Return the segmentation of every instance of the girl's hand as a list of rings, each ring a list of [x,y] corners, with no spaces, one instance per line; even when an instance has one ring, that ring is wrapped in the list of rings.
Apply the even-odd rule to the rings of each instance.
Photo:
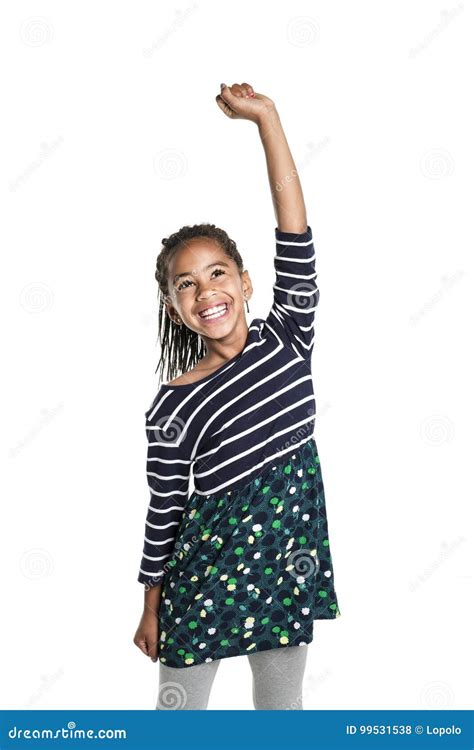
[[[276,111],[274,102],[269,98],[261,94],[256,94],[251,85],[245,83],[239,84],[235,83],[230,87],[221,83],[221,93],[216,96],[216,101],[220,109],[231,119],[244,119],[252,121],[259,124],[264,117]]]
[[[134,643],[145,655],[150,657],[153,662],[157,662],[158,654],[159,626],[158,616],[155,613],[145,609],[142,616],[134,638]]]

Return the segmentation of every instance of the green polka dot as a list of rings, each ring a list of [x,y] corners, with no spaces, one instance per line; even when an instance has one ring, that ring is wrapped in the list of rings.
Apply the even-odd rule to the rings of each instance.
[[[263,487],[261,491],[263,494],[267,494],[269,492],[270,488],[271,487],[267,485]]]
[[[240,546],[237,546],[234,551],[236,555],[242,555],[244,551],[244,548]]]
[[[226,599],[225,602],[226,605],[232,605],[234,602],[234,598],[230,597]]]
[[[276,520],[272,522],[272,528],[276,528],[276,529],[280,528],[281,524],[280,520]]]
[[[291,464],[287,464],[284,468],[283,470],[285,474],[289,474],[291,471]]]
[[[283,604],[286,606],[290,606],[292,602],[291,598],[287,597],[286,596],[283,600]]]
[[[244,512],[248,510],[249,506],[249,504],[245,504],[247,505],[242,506],[242,511],[244,511]]]
[[[229,524],[233,525],[237,524],[237,519],[234,517],[230,517],[228,523],[229,521]]]
[[[230,629],[233,634],[237,634],[239,632],[239,628],[235,627],[234,627]]]
[[[227,582],[229,584],[235,584],[237,583],[237,579],[235,578],[229,578]]]
[[[191,629],[195,629],[197,627],[198,623],[195,621],[190,621],[188,625],[189,628]]]
[[[275,626],[272,628],[272,632],[275,633],[279,633],[281,629],[280,626]]]
[[[228,639],[224,639],[220,641],[220,645],[222,646],[226,646],[230,645],[230,643]]]
[[[337,604],[333,603],[329,605],[329,608],[332,610],[336,610],[337,608]]]
[[[185,593],[186,592],[186,588],[184,586],[180,586],[179,588],[179,592],[181,593]]]
[[[277,497],[273,497],[270,499],[270,503],[273,505],[277,505],[280,501],[281,500]]]
[[[328,545],[329,547],[329,541],[328,539],[324,539],[323,542],[323,546],[327,547]]]
[[[185,650],[183,648],[179,648],[181,649],[178,649],[177,653],[180,655],[184,655],[185,654]]]
[[[185,656],[186,661],[188,659],[195,661],[194,660],[194,655],[191,653],[186,653]]]
[[[167,639],[167,643],[170,644],[172,644],[174,642],[174,638],[171,637]]]
[[[269,617],[263,617],[261,620],[261,624],[264,625],[268,623],[269,621]]]
[[[300,536],[299,539],[299,543],[301,544],[305,544],[307,542],[307,538],[304,536]]]
[[[327,592],[323,590],[319,590],[318,592],[319,596],[323,598],[327,597]]]
[[[283,630],[280,632],[280,636],[284,637],[288,637],[289,633],[287,632],[289,631]]]
[[[214,574],[218,572],[218,568],[215,566],[211,566],[210,570],[210,574]]]
[[[273,571],[274,570],[270,567],[266,567],[264,570],[264,573],[267,575],[271,574]]]
[[[309,467],[308,469],[308,473],[312,475],[314,475],[316,471],[317,470],[313,467]]]

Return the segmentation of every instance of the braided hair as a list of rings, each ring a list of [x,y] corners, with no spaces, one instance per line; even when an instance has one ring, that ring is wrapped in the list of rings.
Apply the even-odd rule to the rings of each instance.
[[[203,340],[200,335],[186,326],[184,322],[179,325],[172,321],[166,311],[165,300],[169,301],[168,282],[168,269],[171,257],[191,239],[202,237],[208,238],[216,242],[223,250],[227,256],[234,260],[241,275],[244,269],[242,259],[235,243],[224,230],[217,227],[213,224],[204,223],[191,226],[185,225],[167,238],[162,239],[162,248],[157,258],[156,265],[155,278],[158,283],[158,300],[159,304],[158,321],[158,334],[160,341],[160,358],[155,373],[160,369],[159,380],[163,382],[163,373],[166,365],[168,381],[193,368],[206,352],[206,348]]]

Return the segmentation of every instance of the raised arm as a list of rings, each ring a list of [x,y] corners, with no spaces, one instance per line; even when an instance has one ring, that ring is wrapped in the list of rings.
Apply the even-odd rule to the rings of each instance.
[[[230,87],[221,84],[221,94],[216,97],[216,101],[224,113],[232,119],[247,119],[254,122],[257,126],[265,153],[268,176],[276,218],[277,226],[280,231],[299,234],[306,232],[307,226],[306,210],[299,176],[274,102],[264,95],[255,93],[248,83],[234,84]]]

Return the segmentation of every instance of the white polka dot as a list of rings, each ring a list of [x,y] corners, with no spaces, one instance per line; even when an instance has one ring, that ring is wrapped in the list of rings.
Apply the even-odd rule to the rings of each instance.
[[[294,494],[296,491],[296,487],[292,486],[289,489],[289,493],[292,494]]]
[[[199,646],[200,649],[202,649],[206,647],[206,644],[204,643],[200,643]]]
[[[293,626],[295,629],[299,629],[300,627],[300,623],[298,622],[294,622]]]
[[[215,634],[216,630],[216,628],[212,627],[210,629],[209,627],[207,632],[212,635]]]
[[[213,600],[211,599],[207,599],[204,601],[204,605],[207,606],[211,606],[213,604]]]
[[[309,520],[310,517],[308,513],[305,513],[304,515],[303,513],[302,520],[305,521]]]
[[[266,599],[266,603],[269,604],[272,602],[272,598],[271,596]]]
[[[248,584],[247,586],[247,590],[250,591],[254,589],[255,587],[255,585],[253,584]]]
[[[178,618],[175,618],[175,621],[178,625],[181,622],[181,618],[180,617],[176,617]]]
[[[253,557],[255,558],[253,559],[259,559],[261,555],[261,553],[260,552],[256,552]]]
[[[295,513],[299,511],[299,505],[295,505],[293,508],[293,512],[295,512]]]
[[[301,609],[303,615],[305,615],[309,614],[310,611],[308,607],[304,607],[303,609],[302,607],[302,611]]]
[[[209,657],[208,656],[205,660],[205,662],[207,662],[208,663],[213,661],[213,659]]]
[[[304,576],[298,576],[296,579],[297,583],[301,584],[304,583],[305,579]]]
[[[331,572],[332,571],[328,570],[324,572],[324,574],[326,577],[330,577],[331,576]]]
[[[244,574],[248,574],[250,572],[250,568],[248,567],[246,568],[244,568],[243,572]]]
[[[252,526],[252,530],[256,532],[256,531],[260,531],[262,528],[261,524],[255,524]]]

